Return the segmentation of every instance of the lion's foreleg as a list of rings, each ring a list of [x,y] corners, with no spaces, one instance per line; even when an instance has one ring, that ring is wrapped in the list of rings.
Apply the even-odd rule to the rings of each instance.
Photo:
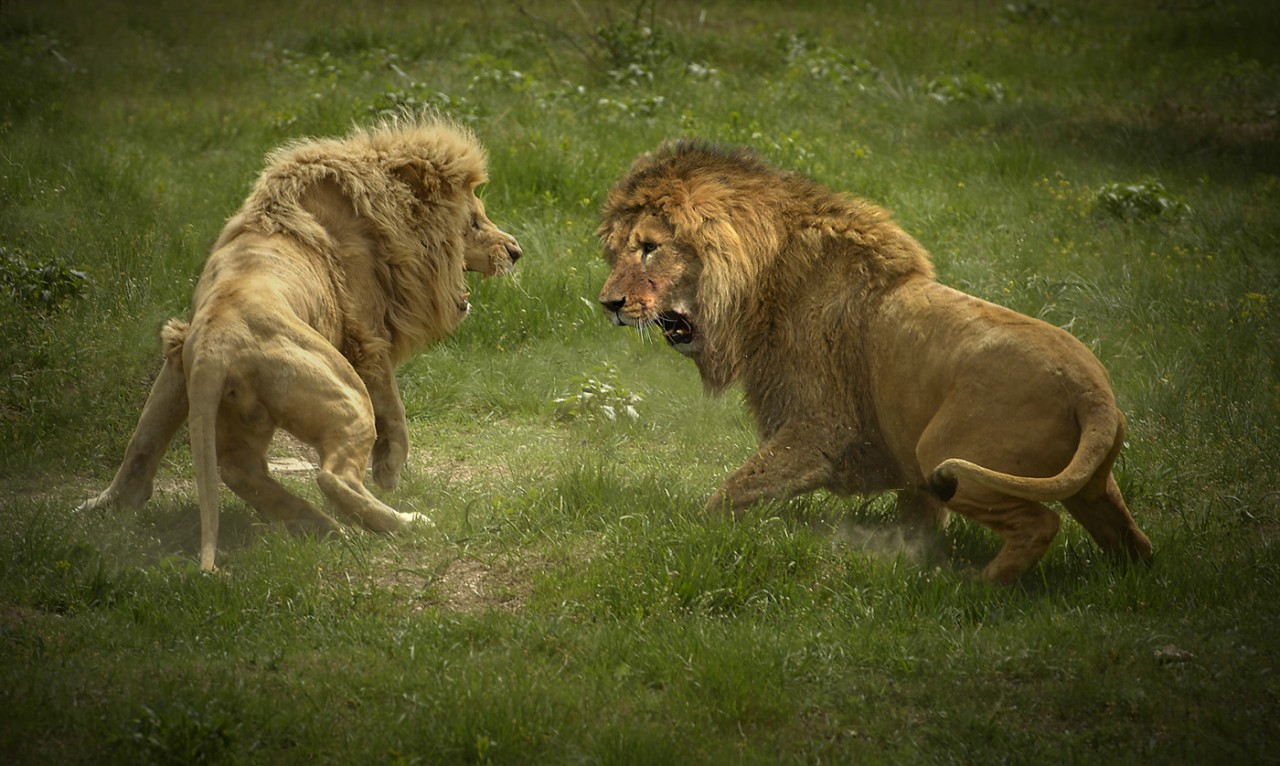
[[[372,471],[375,482],[386,491],[396,487],[407,459],[409,442],[406,415],[393,372],[389,367],[375,379],[365,381],[374,411],[376,438],[372,451]]]
[[[724,482],[723,486],[706,503],[706,510],[716,512],[730,512],[737,518],[748,508],[757,503],[774,500],[784,500],[826,486],[831,481],[831,469],[829,461],[818,450],[778,441],[763,446]]]
[[[129,508],[140,508],[152,494],[154,478],[162,457],[176,433],[187,417],[188,401],[185,378],[177,357],[172,357],[166,361],[152,387],[134,433],[129,442],[122,462],[109,487],[97,496],[80,505],[78,511],[114,506]]]

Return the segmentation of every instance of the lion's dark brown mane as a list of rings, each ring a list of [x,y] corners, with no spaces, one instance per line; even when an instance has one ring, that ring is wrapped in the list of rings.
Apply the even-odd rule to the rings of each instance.
[[[698,139],[683,139],[662,144],[654,153],[637,158],[629,174],[610,191],[604,209],[601,233],[628,226],[647,210],[670,219],[677,239],[695,247],[707,271],[699,288],[700,323],[711,350],[697,359],[709,392],[721,392],[770,356],[768,345],[775,342],[790,306],[798,303],[796,290],[830,289],[834,284],[849,300],[872,300],[874,294],[912,275],[932,276],[932,267],[923,248],[892,221],[885,209],[838,193],[802,175],[773,168],[750,148],[725,146]],[[852,311],[849,322],[861,314]]]

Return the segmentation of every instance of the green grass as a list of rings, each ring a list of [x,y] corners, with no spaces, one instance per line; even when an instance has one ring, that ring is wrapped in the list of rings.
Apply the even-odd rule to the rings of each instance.
[[[472,4],[72,3],[17,1],[0,13],[0,618],[0,753],[11,763],[971,763],[1272,763],[1280,756],[1280,590],[1280,119],[1280,20],[1263,3],[888,3],[848,11],[846,3]],[[1072,330],[1108,365],[1130,427],[1117,477],[1158,554],[1150,569],[1114,569],[1070,520],[1040,566],[1014,586],[995,590],[969,577],[996,552],[997,538],[960,518],[933,547],[904,543],[889,499],[808,498],[757,510],[735,524],[703,516],[701,503],[756,442],[737,393],[705,399],[694,369],[657,340],[610,327],[593,304],[605,272],[593,231],[605,191],[639,153],[680,134],[753,145],[774,162],[885,205],[933,253],[940,280]],[[390,504],[431,515],[436,525],[394,538],[290,539],[225,493],[218,577],[196,572],[198,525],[189,451],[181,437],[162,465],[156,494],[144,511],[78,514],[69,510],[111,479],[159,363],[156,329],[185,308],[208,246],[247,192],[267,150],[296,136],[336,134],[400,106],[437,106],[471,125],[490,149],[489,212],[526,250],[516,278],[472,281],[473,315],[454,337],[416,356],[399,374],[413,436],[410,465]],[[636,395],[636,421],[556,406],[591,377]],[[283,480],[318,500],[305,471]]]

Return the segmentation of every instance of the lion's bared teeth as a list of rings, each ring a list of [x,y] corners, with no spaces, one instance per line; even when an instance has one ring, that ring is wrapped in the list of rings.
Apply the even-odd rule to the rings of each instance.
[[[688,318],[679,314],[660,314],[656,319],[656,323],[662,331],[665,340],[671,345],[681,345],[694,342],[695,330]]]

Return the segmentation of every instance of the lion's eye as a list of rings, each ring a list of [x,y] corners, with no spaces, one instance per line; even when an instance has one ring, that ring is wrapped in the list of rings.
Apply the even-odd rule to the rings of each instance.
[[[657,243],[650,241],[645,241],[640,243],[640,248],[642,261],[646,260],[649,255],[655,251],[658,247]]]

